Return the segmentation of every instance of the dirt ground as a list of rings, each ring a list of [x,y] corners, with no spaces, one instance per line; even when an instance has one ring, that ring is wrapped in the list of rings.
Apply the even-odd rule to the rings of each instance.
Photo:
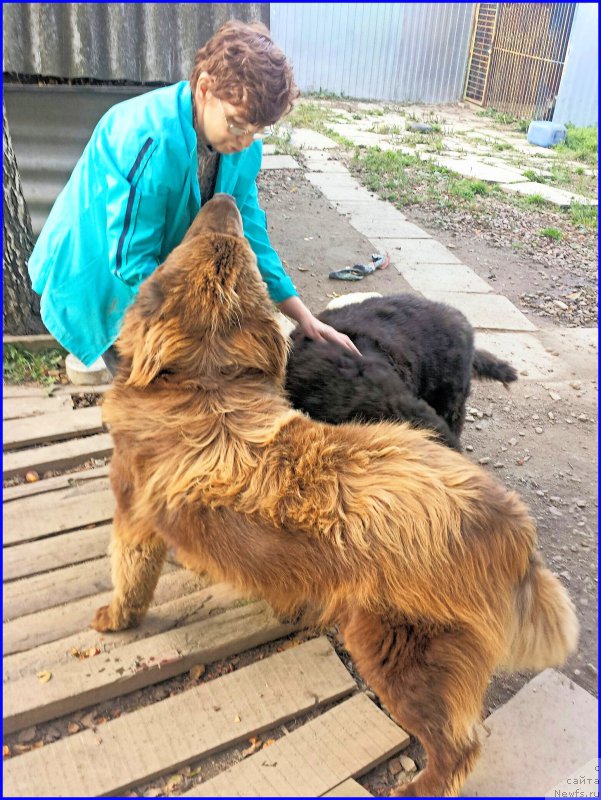
[[[467,456],[494,472],[505,485],[519,492],[537,520],[542,551],[554,572],[558,573],[576,603],[582,629],[579,651],[562,671],[594,695],[597,691],[597,458],[596,453],[597,381],[582,380],[575,368],[570,369],[567,380],[538,382],[523,377],[508,391],[498,384],[473,384],[471,407],[463,437]],[[345,220],[305,178],[301,170],[262,172],[260,179],[260,198],[267,215],[270,236],[306,304],[315,313],[321,311],[333,296],[358,291],[375,291],[386,294],[412,290],[393,267],[373,273],[361,281],[350,283],[328,280],[329,271],[368,260],[374,247]],[[524,270],[524,257],[509,247],[494,248],[479,238],[465,239],[450,232],[442,234],[437,226],[404,208],[404,213],[446,244],[452,244],[458,257],[489,281],[496,274],[495,290],[515,301],[535,278]],[[491,685],[487,702],[487,713],[506,701],[530,678],[529,674],[496,679]],[[557,328],[557,321],[550,315],[533,320],[542,328]]]

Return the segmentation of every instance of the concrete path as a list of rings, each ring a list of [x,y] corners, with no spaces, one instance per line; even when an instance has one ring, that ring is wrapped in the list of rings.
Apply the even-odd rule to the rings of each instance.
[[[598,716],[597,699],[557,671],[547,670],[534,678],[509,701],[490,716],[480,732],[483,748],[481,756],[461,793],[464,797],[575,796],[598,796],[598,749]],[[555,793],[556,789],[566,791],[573,794]]]
[[[372,242],[375,252],[385,251],[390,254],[393,265],[414,290],[433,300],[447,303],[460,309],[475,327],[477,346],[490,349],[514,363],[521,375],[534,379],[561,379],[563,363],[567,375],[569,366],[577,360],[581,374],[597,374],[597,329],[561,329],[561,335],[539,330],[534,322],[505,297],[495,293],[492,287],[469,267],[461,262],[453,252],[406,218],[404,214],[360,185],[343,164],[330,156],[331,148],[319,149],[326,137],[314,138],[312,131],[294,131],[292,138],[298,143],[309,145],[302,150],[302,157],[309,169],[305,176],[355,228]],[[293,168],[299,164],[292,157],[267,154],[262,168]],[[561,350],[561,359],[556,355]]]

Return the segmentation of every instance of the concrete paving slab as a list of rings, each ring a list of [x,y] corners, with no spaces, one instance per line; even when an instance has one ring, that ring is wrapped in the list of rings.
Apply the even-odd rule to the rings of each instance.
[[[431,239],[430,234],[402,217],[387,213],[384,218],[376,218],[372,212],[356,212],[351,214],[349,221],[354,228],[373,241],[376,238],[420,239]]]
[[[388,237],[377,237],[372,240],[379,250],[384,250],[390,253],[392,261],[399,271],[409,266],[423,263],[436,264],[457,264],[461,263],[453,253],[434,239],[407,239]]]
[[[405,215],[389,203],[380,200],[376,197],[370,197],[368,200],[342,199],[331,200],[332,205],[342,214],[362,214],[375,220],[383,219],[390,220],[406,219]]]
[[[435,163],[461,175],[477,180],[482,180],[487,182],[508,184],[524,180],[523,173],[518,170],[507,167],[502,168],[484,164],[482,161],[470,156],[460,159],[436,155],[430,159]]]
[[[536,330],[536,326],[509,301],[506,297],[493,294],[475,294],[456,292],[448,292],[428,290],[423,292],[424,296],[432,300],[454,306],[463,312],[474,328],[499,330],[508,330],[531,331]]]
[[[309,129],[297,128],[292,130],[291,135],[291,144],[300,149],[330,149],[336,147],[336,143],[331,139],[319,133]]]
[[[372,196],[369,192],[351,177],[343,174],[330,174],[313,172],[311,173],[305,173],[305,178],[317,188],[330,200],[361,200],[365,202],[370,200]]]
[[[525,182],[512,183],[500,182],[500,188],[509,193],[516,193],[527,196],[539,195],[549,202],[562,207],[566,207],[574,203],[586,205],[597,205],[597,200],[592,199],[544,184],[536,182]]]
[[[276,154],[276,145],[272,144],[264,144],[263,147],[263,156],[272,155]]]
[[[279,155],[264,155],[262,160],[261,169],[265,170],[284,169],[301,169],[301,166],[292,156],[281,154]]]
[[[492,291],[489,285],[470,268],[462,264],[425,264],[402,266],[400,271],[402,275],[413,288],[422,293],[435,290],[442,291],[474,293],[487,293]]]
[[[313,172],[343,174],[350,175],[349,171],[342,162],[332,159],[317,159],[305,157],[305,162],[308,169]],[[306,152],[302,154],[306,156]]]
[[[357,145],[374,146],[381,146],[386,144],[384,135],[359,129],[358,127],[343,123],[328,123],[328,127],[340,135],[345,137]]]
[[[555,786],[569,778],[574,779],[584,775],[583,768],[590,761],[597,758],[598,738],[597,725],[598,717],[597,700],[583,689],[555,670],[546,670],[527,684],[508,702],[485,720],[491,735],[481,730],[482,754],[461,792],[462,796],[481,797],[502,796],[506,797],[541,796],[552,793]],[[578,790],[590,791],[599,787],[575,785]]]
[[[519,380],[528,380],[555,379],[562,368],[562,363],[558,357],[552,355],[536,335],[521,333],[486,332],[477,331],[475,337],[476,347],[490,351],[500,358],[505,359],[515,367],[519,374]]]

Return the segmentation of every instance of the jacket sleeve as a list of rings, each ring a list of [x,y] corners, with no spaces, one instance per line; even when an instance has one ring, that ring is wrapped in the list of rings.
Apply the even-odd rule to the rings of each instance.
[[[135,290],[159,266],[166,220],[167,195],[153,192],[149,174],[158,158],[159,143],[150,136],[138,143],[137,152],[132,152],[119,159],[123,164],[117,165],[109,150],[102,150],[100,157],[106,185],[106,216],[108,251],[110,269],[116,277]]]
[[[244,233],[256,256],[259,270],[267,286],[268,292],[272,300],[276,303],[282,302],[289,297],[299,295],[291,279],[287,274],[277,253],[271,245],[267,231],[266,218],[265,212],[259,206],[256,178],[260,165],[262,148],[257,147],[256,151],[258,158],[254,161],[250,186],[245,194],[243,201],[238,205],[242,217]]]

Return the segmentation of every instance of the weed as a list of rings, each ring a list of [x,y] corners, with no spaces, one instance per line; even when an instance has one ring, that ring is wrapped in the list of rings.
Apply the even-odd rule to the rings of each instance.
[[[598,224],[598,207],[595,205],[587,205],[572,203],[569,207],[569,214],[572,221],[575,225],[590,228],[597,228]]]
[[[489,189],[488,184],[481,180],[461,179],[450,183],[449,190],[450,194],[465,200],[471,200],[477,195],[485,195],[489,193]]]
[[[528,205],[535,206],[545,206],[546,202],[544,198],[539,194],[534,194],[527,197],[525,201]]]
[[[17,384],[28,382],[35,382],[47,386],[51,386],[58,382],[59,369],[64,363],[65,352],[56,348],[40,352],[32,352],[24,348],[9,344],[4,346],[3,355],[3,377],[8,383]]]
[[[264,140],[264,144],[271,144],[275,146],[277,154],[284,154],[294,156],[299,155],[299,150],[291,142],[291,132],[279,126],[275,126],[272,133]]]
[[[597,126],[577,127],[567,124],[567,133],[565,141],[557,145],[554,149],[568,158],[596,165],[598,162],[598,130]]]
[[[528,169],[523,172],[524,177],[526,177],[529,181],[544,184],[542,183],[547,183],[547,179],[542,175],[534,170]]]
[[[558,241],[563,238],[563,233],[556,228],[550,227],[540,230],[539,235],[547,238]]]

